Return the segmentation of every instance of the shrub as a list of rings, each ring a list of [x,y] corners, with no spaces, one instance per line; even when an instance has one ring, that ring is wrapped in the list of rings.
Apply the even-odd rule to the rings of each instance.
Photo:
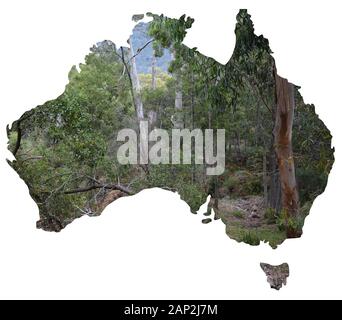
[[[298,231],[302,230],[303,224],[304,226],[304,221],[305,217],[304,217],[300,214],[296,217],[288,216],[286,209],[282,209],[277,219],[277,225],[279,230],[282,231],[291,230]]]
[[[277,217],[276,210],[272,208],[267,208],[265,211],[265,218],[268,224],[276,224],[277,220]]]
[[[257,195],[262,193],[263,187],[262,183],[261,178],[247,171],[238,171],[233,173],[232,173],[226,177],[223,182],[223,187],[227,189],[231,195],[241,196],[250,195]]]
[[[191,212],[196,213],[201,206],[206,200],[206,193],[198,186],[190,184],[184,184],[178,188],[177,189],[177,190],[180,195],[182,200],[183,200],[190,206]]]
[[[296,176],[298,185],[299,196],[302,202],[312,201],[316,197],[323,192],[327,182],[327,175],[323,172],[322,172],[313,168],[300,168],[300,167],[296,169]]]

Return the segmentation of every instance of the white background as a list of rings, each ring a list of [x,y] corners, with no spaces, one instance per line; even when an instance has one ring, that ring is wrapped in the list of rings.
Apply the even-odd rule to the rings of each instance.
[[[1,1],[0,8],[1,47],[0,52],[0,103],[1,107],[0,130],[0,198],[0,298],[95,298],[196,299],[263,298],[267,299],[290,298],[342,298],[341,256],[342,234],[341,190],[340,186],[342,138],[341,115],[341,1],[188,1],[184,0],[152,1],[131,0],[127,1],[32,1]],[[147,190],[133,197],[118,200],[107,208],[101,217],[79,219],[58,234],[44,232],[35,228],[38,210],[24,183],[6,163],[5,158],[12,158],[8,150],[5,126],[18,118],[23,112],[58,96],[63,92],[71,66],[82,62],[92,44],[108,38],[119,45],[125,45],[133,25],[131,18],[132,14],[150,11],[176,17],[186,13],[196,19],[184,42],[189,46],[196,46],[203,53],[225,64],[233,52],[235,17],[239,8],[249,8],[257,33],[267,37],[274,52],[279,74],[302,87],[301,91],[307,103],[315,103],[319,115],[332,132],[337,160],[331,173],[326,192],[316,200],[304,227],[304,236],[299,240],[288,240],[275,251],[265,244],[257,247],[237,243],[226,236],[224,224],[220,221],[206,225],[201,224],[201,216],[190,214],[188,206],[174,193],[158,190]],[[278,292],[271,290],[259,265],[260,261],[275,264],[289,262],[291,274],[287,286]]]

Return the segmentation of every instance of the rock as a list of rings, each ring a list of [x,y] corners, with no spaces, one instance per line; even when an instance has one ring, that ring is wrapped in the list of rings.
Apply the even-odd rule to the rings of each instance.
[[[212,220],[211,218],[205,218],[207,219],[203,219],[202,222],[202,223],[207,224],[213,221]]]
[[[256,212],[251,212],[251,215],[250,213],[249,218],[256,219],[260,219],[260,215]]]
[[[212,210],[209,206],[207,210],[205,213],[202,214],[205,216],[210,216],[212,212]]]

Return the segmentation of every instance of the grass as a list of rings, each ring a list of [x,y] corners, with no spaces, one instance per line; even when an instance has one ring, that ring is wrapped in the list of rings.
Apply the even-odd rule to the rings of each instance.
[[[259,235],[255,232],[247,231],[249,232],[245,232],[243,235],[242,241],[250,245],[255,246],[259,245],[261,240],[260,239]]]
[[[276,224],[277,220],[277,217],[275,209],[271,208],[267,208],[265,211],[265,216],[264,216],[267,221],[268,224]]]
[[[234,211],[233,213],[232,211],[232,214],[235,218],[239,219],[243,219],[245,217],[243,213],[240,211]]]
[[[226,227],[226,232],[229,237],[239,242],[244,242],[253,246],[259,245],[261,241],[268,242],[270,246],[274,249],[279,245],[287,239],[285,231],[280,231],[277,227],[266,225],[250,230],[247,229],[238,224],[231,224]]]

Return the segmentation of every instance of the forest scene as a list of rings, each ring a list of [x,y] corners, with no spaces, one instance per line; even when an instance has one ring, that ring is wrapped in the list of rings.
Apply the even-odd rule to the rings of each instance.
[[[69,81],[62,95],[30,110],[7,127],[9,142],[8,147],[17,160],[8,163],[27,184],[31,196],[38,206],[40,218],[36,226],[47,231],[59,232],[74,220],[85,215],[98,216],[110,204],[120,197],[133,195],[145,189],[159,187],[176,193],[189,205],[191,213],[203,215],[203,223],[211,223],[211,212],[226,225],[226,234],[234,240],[257,246],[264,240],[274,249],[287,239],[301,237],[305,219],[316,197],[324,191],[334,159],[330,132],[316,114],[314,106],[304,102],[298,87],[276,73],[276,66],[268,40],[261,35],[255,35],[253,23],[247,10],[240,10],[237,15],[235,51],[225,66],[182,43],[195,20],[184,15],[177,19],[150,13],[132,16],[136,25],[126,47],[117,47],[111,40],[104,40],[92,46],[83,63],[72,67],[69,73]],[[207,164],[152,164],[122,165],[117,158],[117,152],[122,142],[116,140],[120,129],[129,128],[139,131],[139,123],[142,119],[148,121],[149,131],[159,127],[169,132],[173,129],[225,129],[225,170],[221,175],[211,176],[206,174]],[[207,213],[198,211],[210,195]],[[140,21],[147,16],[149,22]]]

